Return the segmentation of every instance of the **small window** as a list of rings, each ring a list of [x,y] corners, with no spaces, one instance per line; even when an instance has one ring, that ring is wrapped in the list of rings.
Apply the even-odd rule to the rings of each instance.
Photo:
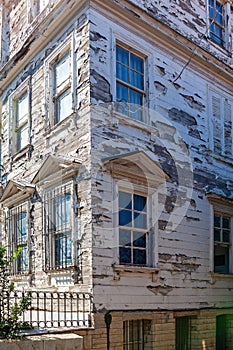
[[[8,252],[10,257],[20,249],[21,252],[17,260],[13,262],[13,269],[12,273],[14,274],[23,273],[27,272],[29,268],[28,249],[28,222],[27,205],[25,202],[24,204],[11,208],[8,213],[7,220],[7,228],[8,236],[9,248]]]
[[[21,95],[14,101],[15,107],[15,118],[14,122],[15,126],[14,130],[15,134],[15,150],[18,151],[25,147],[29,142],[29,100],[28,91],[26,91]]]
[[[213,41],[222,46],[224,46],[225,42],[224,43],[225,29],[225,11],[224,6],[222,1],[214,0],[209,0],[209,29],[210,37]]]
[[[230,257],[231,237],[231,217],[216,213],[214,215],[214,271],[220,273],[228,273],[230,272],[229,261]]]
[[[144,103],[145,94],[144,73],[144,59],[133,52],[118,45],[116,47],[116,97],[118,109],[119,112],[131,117],[132,118],[138,120],[143,121],[143,111],[142,107]]]
[[[45,220],[46,224],[45,231],[46,269],[56,269],[65,268],[72,265],[73,259],[73,247],[72,226],[71,193],[71,185],[64,185],[53,190],[46,192],[45,197],[45,203],[44,207],[45,213]]]
[[[71,82],[71,60],[70,51],[67,51],[53,66],[53,98],[55,117],[55,124],[59,122],[64,119],[72,113],[72,105]]]
[[[151,330],[151,320],[128,320],[123,322],[123,342],[124,346],[123,349],[126,350],[136,350],[151,349],[153,348],[153,344]]]
[[[191,322],[192,318],[189,316],[185,316],[181,317],[177,317],[176,320],[176,350],[191,350]]]
[[[148,261],[148,245],[147,202],[147,197],[138,194],[120,191],[119,194],[119,259],[120,264],[139,265],[147,265]]]

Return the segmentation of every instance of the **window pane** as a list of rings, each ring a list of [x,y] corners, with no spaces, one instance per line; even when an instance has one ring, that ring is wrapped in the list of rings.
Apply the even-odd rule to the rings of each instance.
[[[229,273],[229,247],[226,247],[219,245],[214,247],[214,262],[215,272],[224,273]]]
[[[147,229],[147,216],[146,214],[142,214],[135,212],[134,213],[134,227],[136,228]]]
[[[136,247],[146,248],[146,233],[136,232],[134,230],[133,235],[133,246]]]
[[[57,98],[56,103],[56,121],[57,123],[62,120],[69,116],[71,113],[72,115],[72,96],[70,90],[70,89],[66,91],[61,95]]]
[[[230,218],[228,217],[224,217],[223,215],[223,224],[222,222],[223,228],[225,228],[229,229],[230,227]]]
[[[70,194],[66,194],[65,196],[61,196],[56,198],[55,201],[55,219],[56,231],[68,228],[70,227],[71,217],[70,218],[71,210],[71,198]]]
[[[221,227],[221,216],[219,215],[214,215],[214,226],[217,227]]]
[[[129,69],[126,67],[118,63],[117,62],[116,72],[117,78],[127,83],[129,82]]]
[[[120,210],[119,213],[119,225],[122,226],[132,226],[132,212],[128,210]]]
[[[223,239],[222,237],[223,242],[229,243],[230,241],[230,231],[228,230],[223,230]]]
[[[71,237],[69,231],[68,233],[64,233],[55,235],[55,266],[67,265],[72,263],[72,242]]]
[[[216,229],[215,227],[214,232],[214,240],[220,242],[221,240],[221,230],[220,229]]]
[[[130,71],[130,81],[131,85],[132,85],[137,88],[141,90],[145,89],[144,88],[143,84],[144,86],[143,76],[140,74],[136,72],[132,71]]]
[[[117,46],[116,49],[116,59],[119,63],[120,62],[126,66],[129,66],[129,52],[121,47],[119,46]]]
[[[28,120],[28,109],[29,108],[28,101],[28,92],[26,92],[17,100],[16,105],[16,128],[21,124]]]
[[[18,214],[16,218],[16,232],[17,242],[19,243],[23,241],[27,240],[27,217],[26,212],[21,212],[23,213]]]
[[[117,101],[122,102],[122,101],[127,102],[129,102],[128,89],[128,88],[118,83],[117,86]]]
[[[144,70],[144,63],[143,59],[139,57],[134,54],[131,53],[130,58],[130,68],[135,71],[139,72],[143,74]]]
[[[20,248],[22,249],[19,257],[18,258],[18,272],[20,272],[27,271],[28,269],[28,249],[26,243],[25,245],[21,245]]]
[[[131,248],[126,248],[120,247],[119,251],[120,259],[120,264],[130,264],[131,262]]]
[[[146,260],[146,250],[133,249],[133,263],[139,265],[146,265],[147,261]]]
[[[119,230],[119,244],[122,246],[131,246],[131,231],[127,230]]]
[[[148,198],[138,195],[135,194],[134,197],[134,210],[141,211],[142,211],[146,212],[147,208],[146,210],[146,199]]]
[[[54,77],[55,93],[57,93],[62,84],[66,83],[67,85],[67,80],[69,80],[70,74],[70,54],[68,51],[58,63],[54,65]]]
[[[24,126],[17,131],[17,150],[19,150],[25,147],[29,143],[28,124],[25,124]]]
[[[132,209],[132,195],[131,193],[123,192],[120,191],[119,194],[119,204],[120,208],[123,208]]]

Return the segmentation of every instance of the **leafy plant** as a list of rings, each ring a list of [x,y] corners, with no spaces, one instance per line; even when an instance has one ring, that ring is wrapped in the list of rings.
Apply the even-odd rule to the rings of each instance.
[[[0,338],[4,338],[8,339],[21,337],[19,335],[19,331],[26,328],[30,328],[29,324],[20,321],[20,317],[22,316],[23,312],[27,310],[31,303],[31,296],[30,292],[23,294],[19,300],[14,288],[14,284],[10,279],[10,269],[13,263],[20,255],[22,250],[20,247],[11,257],[7,257],[7,250],[5,246],[0,246]]]

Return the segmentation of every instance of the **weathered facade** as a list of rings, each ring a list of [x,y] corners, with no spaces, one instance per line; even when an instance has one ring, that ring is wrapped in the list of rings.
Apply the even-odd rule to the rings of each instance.
[[[83,349],[158,349],[162,350],[233,349],[233,343],[233,130],[233,73],[233,9],[231,0],[150,1],[136,0],[76,0],[66,1],[4,0],[0,5],[1,27],[1,66],[0,73],[2,137],[1,142],[1,175],[2,187],[1,202],[4,215],[2,236],[11,254],[21,247],[21,255],[11,271],[17,289],[27,289],[57,293],[82,293],[93,296],[93,314],[81,319],[84,324],[75,331],[84,337]]]

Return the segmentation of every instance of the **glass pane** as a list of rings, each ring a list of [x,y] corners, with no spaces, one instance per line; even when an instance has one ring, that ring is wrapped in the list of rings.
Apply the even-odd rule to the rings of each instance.
[[[221,227],[221,216],[219,215],[214,215],[214,226],[217,227]]]
[[[17,150],[19,150],[23,148],[27,145],[28,145],[29,141],[28,126],[28,124],[25,124],[24,126],[17,131]]]
[[[131,246],[131,231],[127,230],[119,230],[119,245],[124,246]]]
[[[116,49],[116,60],[127,66],[129,66],[129,52],[121,47],[119,46],[117,46]]]
[[[57,98],[56,105],[56,122],[58,122],[64,119],[69,116],[72,112],[72,96],[70,90],[67,90],[61,95]]]
[[[125,102],[129,102],[128,92],[128,88],[127,88],[124,86],[118,83],[117,86],[117,101],[120,102],[124,101]]]
[[[134,70],[135,71],[139,72],[143,74],[144,72],[144,61],[143,59],[139,57],[134,54],[131,54],[130,57],[130,69]]]
[[[71,238],[70,233],[61,233],[63,234],[59,234],[55,235],[55,266],[67,265],[72,263],[72,242]]]
[[[137,212],[134,212],[134,227],[137,228],[146,229],[147,227],[147,215],[145,214],[141,214]]]
[[[26,243],[25,245],[21,245],[20,248],[22,249],[21,252],[21,253],[18,259],[18,271],[20,272],[29,270],[28,269],[28,249]]]
[[[215,227],[214,232],[214,240],[219,242],[220,240],[221,242],[221,230],[220,229],[216,229]]]
[[[133,232],[133,246],[136,247],[146,248],[146,233],[138,232]]]
[[[230,218],[228,217],[223,217],[223,218],[222,222],[223,220],[222,224],[223,228],[225,228],[229,229],[230,227]]]
[[[70,52],[67,52],[60,61],[54,65],[54,75],[55,83],[54,81],[55,87],[55,93],[57,93],[62,84],[68,80],[70,76]]]
[[[146,210],[146,199],[148,198],[138,195],[135,194],[134,197],[134,210],[141,211],[142,211],[146,212],[147,208]]]
[[[120,259],[120,264],[130,264],[131,262],[131,248],[126,248],[120,247],[119,251]]]
[[[27,216],[26,212],[21,212],[23,213],[18,214],[16,218],[16,232],[17,242],[19,243],[27,240]]]
[[[116,72],[117,78],[127,83],[129,82],[129,69],[127,67],[120,65],[122,64],[117,63],[116,70]]]
[[[230,248],[219,245],[216,245],[214,251],[214,267],[215,272],[224,273],[229,273],[229,249]]]
[[[21,124],[27,120],[28,118],[28,106],[29,108],[28,101],[28,93],[26,92],[17,100],[16,105],[16,128]]]
[[[228,230],[223,230],[223,239],[222,237],[223,242],[229,243],[230,241],[230,231]]]
[[[119,213],[119,225],[122,226],[132,226],[132,212],[128,210],[120,210]]]
[[[66,195],[58,197],[55,198],[55,219],[56,231],[68,228],[70,227],[71,219],[71,196],[70,194],[66,194]]]
[[[136,72],[132,71],[130,71],[130,84],[139,89],[143,90],[144,88],[144,82],[143,78],[144,79],[142,75]]]
[[[146,250],[134,249],[133,250],[133,263],[139,265],[145,265],[146,263]]]
[[[130,193],[120,191],[119,194],[119,207],[122,208],[132,209],[132,194]]]

